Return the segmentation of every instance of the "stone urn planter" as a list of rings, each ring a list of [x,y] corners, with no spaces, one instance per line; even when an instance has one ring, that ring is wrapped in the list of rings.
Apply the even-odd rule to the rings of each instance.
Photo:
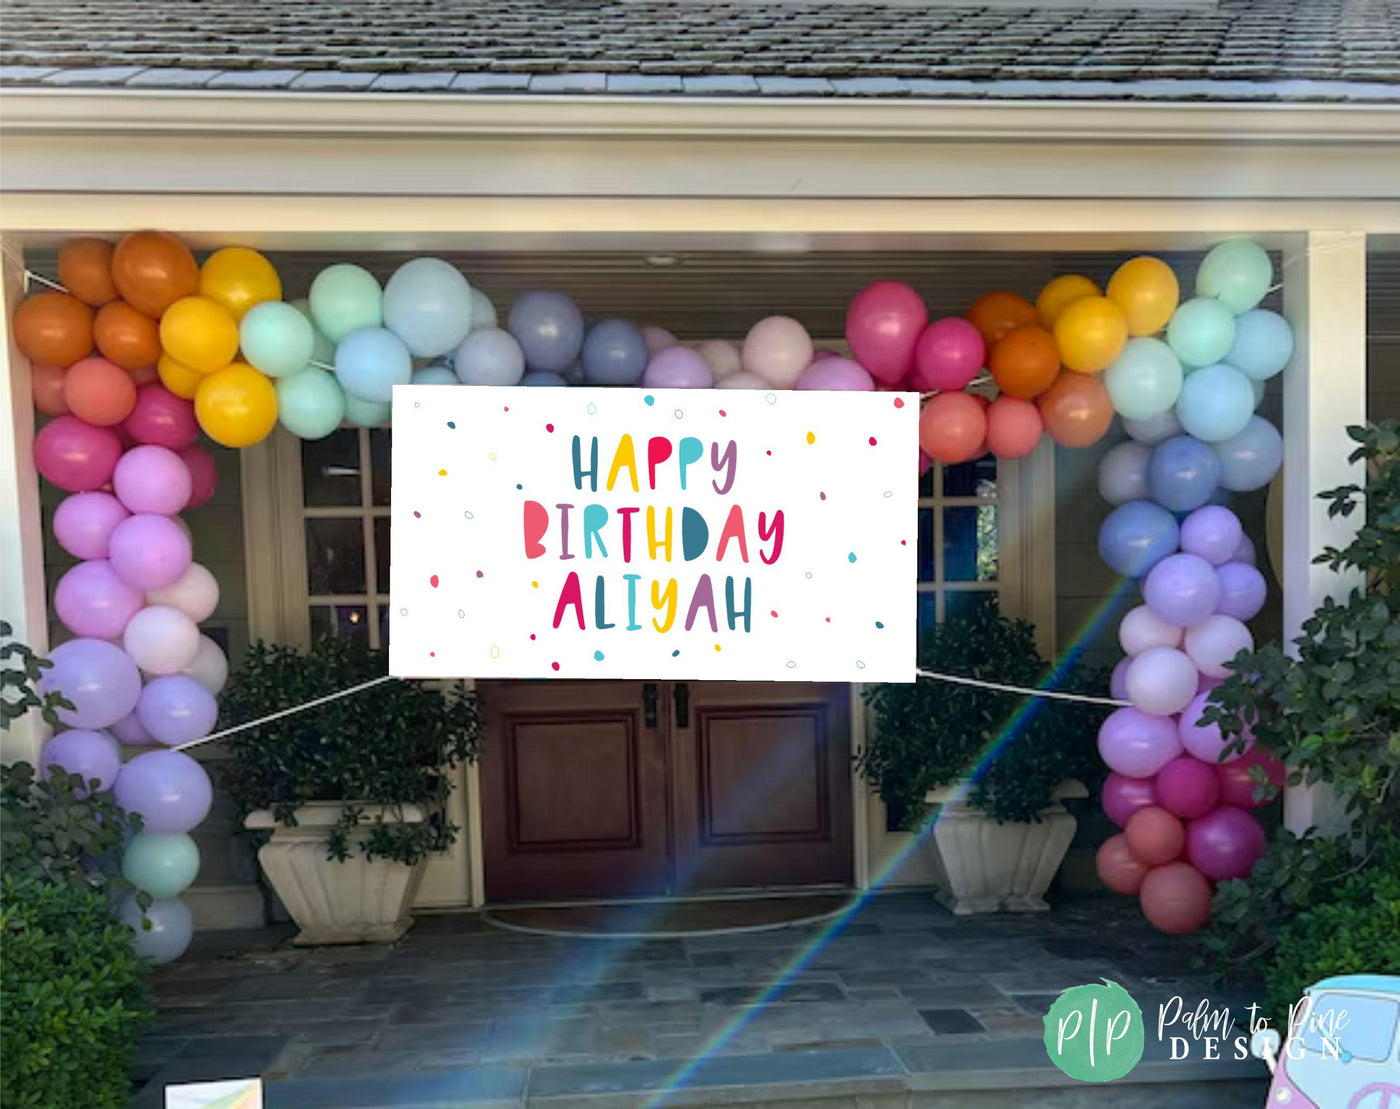
[[[310,802],[296,809],[297,827],[284,825],[266,808],[249,813],[244,825],[251,830],[270,830],[273,836],[258,852],[259,861],[272,886],[301,931],[293,943],[304,946],[397,941],[413,923],[410,910],[427,860],[411,865],[379,857],[369,862],[357,848],[374,820],[413,824],[424,821],[424,813],[416,806],[363,806],[363,828],[350,836],[351,854],[344,862],[327,858],[327,836],[341,816],[342,802]]]
[[[1042,809],[1040,823],[998,823],[958,798],[959,786],[950,786],[930,791],[924,800],[941,807],[931,835],[924,840],[923,849],[928,852],[939,883],[938,898],[957,916],[999,911],[1046,911],[1049,907],[1043,896],[1067,854],[1078,821],[1059,802],[1064,799],[1088,797],[1086,786],[1071,779],[1053,791],[1053,803]]]

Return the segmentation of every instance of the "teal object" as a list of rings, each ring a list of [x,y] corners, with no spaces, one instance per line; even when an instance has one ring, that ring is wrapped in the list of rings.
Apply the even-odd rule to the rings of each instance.
[[[413,370],[410,383],[416,385],[457,385],[461,384],[453,369],[449,368],[445,363],[435,363]]]
[[[1267,380],[1282,371],[1291,359],[1294,351],[1294,337],[1290,323],[1279,314],[1265,309],[1253,309],[1237,316],[1235,340],[1224,361],[1240,370],[1253,380],[1260,381]]]
[[[292,306],[306,318],[313,328],[313,348],[310,361],[320,363],[324,366],[333,366],[335,346],[316,326],[315,322],[311,315],[309,301],[304,298],[291,302]]]
[[[133,836],[126,846],[122,859],[122,876],[138,889],[157,899],[174,898],[191,885],[199,871],[200,857],[196,844],[188,834],[157,834],[141,832]]]
[[[392,403],[367,401],[349,394],[343,394],[346,421],[352,425],[369,428],[386,427],[391,423]]]
[[[1223,442],[1238,434],[1248,423],[1255,407],[1254,393],[1249,378],[1231,365],[1217,364],[1196,370],[1185,379],[1176,408],[1176,415],[1184,431],[1190,436],[1207,443]]]
[[[1155,338],[1139,337],[1129,340],[1120,356],[1104,371],[1103,380],[1115,409],[1122,417],[1130,419],[1146,419],[1168,410],[1176,403],[1182,387],[1183,371],[1179,359],[1167,344]]]
[[[376,279],[362,267],[347,263],[339,263],[322,270],[312,282],[309,294],[309,307],[313,322],[332,344],[339,344],[350,332],[379,327],[383,324],[383,293]]]
[[[1221,361],[1233,346],[1236,330],[1234,314],[1222,301],[1198,296],[1180,305],[1172,317],[1167,330],[1167,343],[1185,367],[1190,368],[1212,365]]]
[[[306,368],[313,355],[316,333],[311,321],[290,304],[278,301],[270,301],[253,306],[242,319],[239,330],[240,346],[245,360],[269,377],[280,378],[295,374]]]
[[[299,373],[278,380],[275,384],[278,403],[278,418],[287,430],[302,439],[320,439],[337,429],[345,417],[345,396],[335,377],[326,371],[307,366]]]
[[[424,257],[405,262],[391,277],[384,288],[383,309],[385,326],[399,337],[415,357],[437,357],[453,351],[466,337],[472,326],[473,300],[471,286],[457,269],[441,259]]]
[[[385,328],[370,328],[352,332],[341,340],[336,348],[335,375],[346,393],[363,399],[383,403],[391,403],[393,386],[410,384],[413,370],[410,353],[401,340]]]
[[[1208,252],[1197,271],[1196,296],[1218,299],[1236,316],[1257,307],[1271,287],[1273,279],[1272,261],[1265,250],[1248,239],[1232,239],[1219,244]]]

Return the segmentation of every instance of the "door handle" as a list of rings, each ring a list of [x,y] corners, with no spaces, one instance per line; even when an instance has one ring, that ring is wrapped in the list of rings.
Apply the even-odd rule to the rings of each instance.
[[[689,696],[687,683],[677,683],[674,688],[675,726],[679,729],[685,729],[689,727]]]
[[[654,729],[658,726],[658,687],[656,682],[644,682],[643,687],[644,717],[645,728]]]

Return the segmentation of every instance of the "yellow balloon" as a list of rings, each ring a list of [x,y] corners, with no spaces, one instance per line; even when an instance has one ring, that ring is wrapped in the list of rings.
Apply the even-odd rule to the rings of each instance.
[[[229,365],[237,354],[239,343],[239,328],[231,314],[221,305],[203,296],[191,296],[180,299],[170,306],[161,317],[160,338],[162,347],[171,357],[197,373],[206,374]]]
[[[200,427],[214,441],[231,448],[249,447],[263,439],[272,431],[277,419],[276,390],[268,378],[246,363],[236,362],[201,378],[195,397],[195,413]]]
[[[1077,274],[1065,274],[1052,279],[1042,290],[1036,301],[1036,309],[1041,321],[1046,328],[1052,328],[1062,313],[1071,303],[1085,297],[1101,295],[1101,291],[1095,282],[1086,276]]]
[[[1097,374],[1107,368],[1122,352],[1128,337],[1126,316],[1115,302],[1101,296],[1090,296],[1076,300],[1063,310],[1053,329],[1063,364],[1070,369],[1084,374]]]
[[[230,247],[219,250],[206,260],[200,272],[200,293],[224,306],[238,322],[255,305],[266,301],[281,300],[282,286],[277,272],[268,259],[256,251],[241,247]]]
[[[172,393],[182,398],[192,400],[195,396],[199,383],[204,376],[179,362],[166,353],[162,353],[157,363],[157,373],[162,384]]]
[[[1107,286],[1107,297],[1122,308],[1128,322],[1128,333],[1133,336],[1145,336],[1155,334],[1167,325],[1178,306],[1180,293],[1178,280],[1169,266],[1158,258],[1141,255],[1126,262],[1114,273]]]

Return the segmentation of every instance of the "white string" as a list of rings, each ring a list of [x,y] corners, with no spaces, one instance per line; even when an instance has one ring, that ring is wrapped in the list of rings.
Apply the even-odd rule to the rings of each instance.
[[[282,710],[255,720],[243,723],[206,736],[177,745],[173,749],[178,751],[216,740],[278,720],[360,692],[364,690],[388,681],[399,680],[393,675],[387,674],[343,690],[338,691],[302,704]]]
[[[916,672],[917,676],[951,683],[1032,697],[1044,698],[1117,707],[1129,707],[1131,702],[1085,694],[1030,688],[919,669]]]

